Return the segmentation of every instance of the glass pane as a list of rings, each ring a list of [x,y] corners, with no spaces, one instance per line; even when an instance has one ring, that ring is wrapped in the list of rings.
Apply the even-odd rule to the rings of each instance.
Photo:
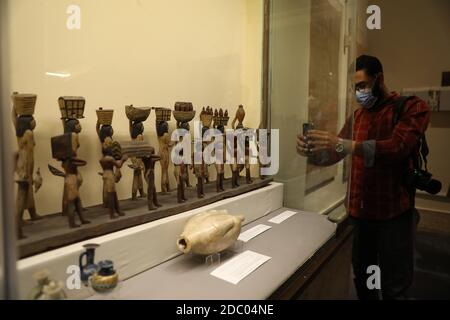
[[[352,36],[355,16],[354,2],[334,0],[278,0],[272,2],[270,47],[271,51],[270,71],[271,77],[270,106],[271,129],[280,129],[280,171],[275,180],[285,183],[285,205],[289,207],[324,213],[341,203],[345,196],[350,165],[348,158],[336,164],[328,166],[319,166],[298,154],[296,148],[296,136],[303,133],[303,124],[312,124],[315,129],[337,135],[347,119],[352,115],[351,100],[351,77],[353,73],[349,71],[349,65],[354,57],[351,46],[346,41]]]
[[[8,124],[5,130],[11,139],[10,154],[18,150],[22,135],[17,136],[11,122],[12,92],[35,94],[37,98],[33,115],[35,122],[32,139],[26,140],[34,147],[32,172],[22,184],[30,185],[32,179],[38,179],[37,169],[42,177],[41,188],[37,191],[23,189],[23,194],[28,192],[32,210],[25,210],[23,220],[28,220],[37,214],[46,218],[23,226],[25,238],[19,241],[21,257],[35,254],[39,245],[49,248],[61,247],[62,243],[52,241],[55,237],[67,244],[130,227],[133,223],[120,226],[122,221],[137,215],[137,205],[128,202],[132,196],[141,197],[143,211],[150,216],[146,198],[147,188],[142,162],[128,160],[114,179],[120,179],[108,192],[103,187],[104,178],[111,182],[112,176],[103,175],[103,169],[99,161],[103,158],[101,135],[96,130],[99,109],[114,110],[112,125],[115,142],[128,142],[133,139],[125,106],[152,108],[150,115],[144,123],[143,140],[158,153],[166,146],[165,137],[157,132],[161,107],[173,110],[177,101],[191,101],[195,110],[178,110],[182,112],[196,112],[194,120],[199,122],[202,109],[208,106],[215,110],[227,110],[230,118],[226,129],[230,129],[239,105],[244,105],[246,116],[243,125],[247,128],[259,128],[261,107],[263,28],[263,0],[175,0],[170,2],[161,0],[82,0],[73,2],[68,0],[2,0],[2,41],[6,42],[1,54],[5,81],[2,85],[3,110]],[[67,175],[58,155],[76,154],[77,178],[77,189],[72,193],[80,196],[81,202],[69,204],[89,209],[83,215],[92,223],[77,229],[68,218],[60,215],[68,202],[63,200],[63,196],[72,192],[65,188]],[[162,165],[157,163],[153,172],[157,192],[163,191],[163,180],[168,179],[170,198],[160,204],[167,207],[177,204],[177,180],[170,154],[163,158],[168,169],[162,173]],[[115,192],[126,215],[112,222],[108,210],[98,211],[110,201],[119,202],[108,198],[108,193]],[[217,168],[213,164],[209,168],[209,196],[216,195]],[[197,199],[196,187],[197,179],[193,170],[189,170],[190,200]],[[231,167],[225,165],[225,189],[231,190]],[[70,131],[79,131],[76,139],[51,139]],[[178,127],[173,114],[166,127],[168,136]],[[154,215],[142,220],[136,219],[134,225],[151,221],[160,215]],[[258,165],[252,165],[251,171],[253,178],[258,178]],[[99,232],[94,229],[97,224],[109,225]],[[11,183],[11,189],[18,190],[18,184]],[[194,135],[194,124],[192,120],[190,133]],[[245,169],[240,183],[245,184]],[[18,104],[24,97],[15,96]],[[75,215],[75,223],[80,224],[81,220]],[[66,236],[78,232],[79,237]],[[27,125],[33,123],[28,116]]]

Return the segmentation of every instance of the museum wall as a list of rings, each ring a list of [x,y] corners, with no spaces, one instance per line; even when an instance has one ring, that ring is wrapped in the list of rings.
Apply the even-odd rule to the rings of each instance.
[[[61,206],[63,180],[52,175],[47,168],[48,163],[59,168],[59,163],[51,159],[50,137],[64,133],[57,101],[60,96],[82,96],[86,98],[85,119],[81,120],[83,130],[80,137],[79,157],[89,163],[81,171],[84,181],[81,192],[84,206],[100,204],[102,193],[99,161],[101,154],[100,144],[95,131],[96,117],[95,110],[101,107],[115,109],[113,124],[116,140],[129,140],[128,122],[124,110],[124,105],[170,107],[177,101],[192,101],[199,115],[202,107],[227,108],[233,117],[239,104],[243,104],[248,112],[244,124],[257,129],[260,120],[263,0],[170,0],[80,0],[75,3],[81,7],[81,30],[69,30],[66,26],[68,15],[65,9],[74,2],[63,0],[9,0],[9,92],[38,93],[35,117],[37,124],[35,132],[36,147],[35,156],[35,168],[40,168],[45,183],[35,197],[39,214],[59,213]],[[131,197],[132,170],[124,166],[122,179],[118,186],[119,199]],[[155,125],[155,113],[145,123],[145,138],[158,148]],[[175,188],[175,179],[171,173],[171,187]],[[160,172],[158,164],[155,177],[159,181]],[[11,138],[15,148],[16,144],[11,128]],[[176,124],[173,118],[170,125],[173,130]],[[10,111],[11,105],[5,105]]]
[[[368,32],[369,47],[368,52],[380,58],[384,65],[386,81],[389,89],[398,91],[404,88],[411,88],[437,86],[441,86],[441,75],[443,71],[450,71],[450,39],[449,35],[450,25],[450,0],[375,0],[370,3],[380,5],[382,16],[382,29]],[[443,184],[443,193],[447,192],[450,182],[450,168],[449,164],[450,152],[448,145],[448,140],[450,136],[450,112],[433,112],[430,126],[427,132],[427,138],[430,146],[429,169]]]

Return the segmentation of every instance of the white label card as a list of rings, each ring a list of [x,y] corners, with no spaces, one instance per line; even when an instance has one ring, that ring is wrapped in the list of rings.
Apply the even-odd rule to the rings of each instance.
[[[293,216],[297,214],[298,214],[298,212],[290,211],[286,211],[269,220],[269,222],[276,224],[279,224]]]
[[[269,260],[272,258],[252,251],[246,251],[228,261],[221,266],[214,270],[211,274],[213,276],[233,284],[236,285],[243,279],[249,275]]]
[[[245,242],[247,242],[266,231],[272,228],[273,227],[261,224],[241,233],[238,238],[238,240]]]

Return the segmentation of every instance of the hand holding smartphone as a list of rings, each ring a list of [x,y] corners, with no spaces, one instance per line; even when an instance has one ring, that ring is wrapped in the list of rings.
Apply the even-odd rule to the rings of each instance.
[[[308,145],[308,153],[311,153],[311,150],[309,144],[309,139],[307,138],[309,131],[314,130],[314,124],[310,122],[306,123],[303,123],[303,135],[305,138],[305,140]]]

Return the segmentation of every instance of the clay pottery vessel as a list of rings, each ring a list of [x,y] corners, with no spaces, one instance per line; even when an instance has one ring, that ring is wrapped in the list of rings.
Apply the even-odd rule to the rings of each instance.
[[[98,270],[91,278],[91,285],[94,290],[98,292],[105,292],[113,289],[117,286],[119,278],[117,273],[114,269],[113,261],[108,260],[98,262]]]
[[[244,220],[244,216],[235,216],[231,215],[225,210],[213,210],[196,215],[190,219],[185,226],[184,230],[177,241],[177,245],[180,251],[184,253],[191,253],[201,255],[209,255],[221,252],[227,249],[233,245],[237,239],[241,231],[241,225]]]
[[[86,251],[82,253],[79,257],[79,263],[81,280],[86,283],[92,275],[97,272],[98,268],[97,264],[95,264],[95,250],[100,246],[97,244],[87,244],[83,246],[86,250]],[[86,258],[86,263],[83,264],[83,258]]]

